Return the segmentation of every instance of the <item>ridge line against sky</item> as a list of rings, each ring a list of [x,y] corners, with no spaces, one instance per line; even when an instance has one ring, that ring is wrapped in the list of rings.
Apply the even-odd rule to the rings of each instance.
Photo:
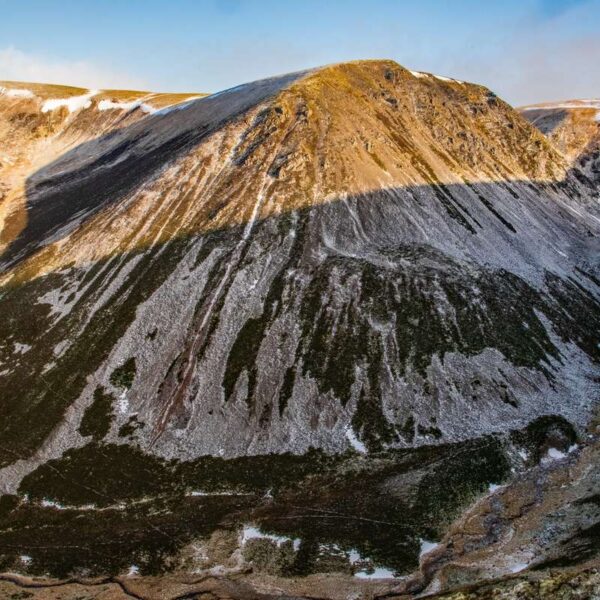
[[[409,68],[428,71],[486,85],[515,105],[571,98],[600,96],[600,0],[511,0],[489,3],[471,0],[423,0],[419,2],[384,0],[331,0],[326,3],[308,0],[298,3],[270,0],[114,0],[96,1],[0,0],[3,25],[0,29],[0,79],[57,83],[94,87],[148,89],[154,91],[212,92],[256,79],[325,64],[365,58],[390,58]]]

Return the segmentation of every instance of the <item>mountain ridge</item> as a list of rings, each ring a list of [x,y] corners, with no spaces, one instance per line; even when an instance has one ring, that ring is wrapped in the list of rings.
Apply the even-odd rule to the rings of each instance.
[[[49,312],[38,320],[64,333],[44,335],[52,344],[40,354],[40,368],[77,382],[68,392],[79,407],[66,423],[68,438],[85,443],[71,424],[102,388],[125,408],[116,417],[112,437],[132,416],[153,423],[137,442],[171,456],[190,456],[187,440],[204,431],[204,441],[192,453],[221,453],[220,439],[228,440],[225,455],[293,448],[301,452],[314,445],[340,450],[347,444],[349,426],[374,449],[405,438],[427,443],[469,435],[445,406],[466,401],[442,383],[435,411],[422,393],[437,378],[495,366],[507,391],[521,378],[528,383],[495,407],[516,426],[530,409],[539,415],[541,397],[580,423],[589,409],[586,376],[576,385],[559,360],[562,353],[586,372],[594,369],[583,357],[596,352],[582,330],[575,337],[581,348],[557,341],[522,299],[537,297],[533,304],[569,339],[561,294],[591,316],[596,301],[589,241],[575,232],[579,226],[595,232],[596,220],[588,215],[585,185],[569,180],[567,163],[540,133],[486,88],[413,73],[389,61],[358,61],[244,85],[194,101],[164,114],[148,115],[73,150],[28,178],[29,222],[16,239],[38,222],[30,240],[32,254],[6,270],[1,282],[17,297],[29,286],[45,288],[54,276],[69,293],[47,290],[41,295]],[[83,377],[59,365],[89,334],[83,333],[103,310],[116,311],[128,297],[133,302],[122,341],[108,341],[104,367]],[[505,309],[489,307],[500,289],[511,298],[544,349],[533,364],[510,339],[484,328],[491,344],[462,339],[478,320],[499,319]],[[441,318],[431,341],[398,346],[402,336],[418,340],[423,315],[458,311],[472,285],[484,293],[482,313],[473,322],[466,312],[454,325]],[[164,287],[143,292],[145,317],[135,305],[132,285],[148,288],[136,273],[151,272],[164,262]],[[66,197],[93,202],[75,209],[74,220],[35,215],[36,206],[58,206]],[[543,381],[558,368],[580,398],[575,407],[556,401],[562,393]],[[175,320],[178,312],[186,317],[158,346],[143,323]],[[136,367],[131,390],[110,382],[114,373],[129,361],[134,347]],[[389,296],[420,298],[401,326],[394,315],[406,310]],[[30,382],[19,355],[12,352],[10,380]],[[48,400],[65,407],[63,396],[47,387],[25,394]],[[328,343],[341,344],[337,361],[316,361]],[[507,378],[506,352],[526,370]],[[209,439],[198,410],[212,415],[213,442]],[[478,394],[490,401],[497,383],[493,377]],[[299,319],[305,324],[285,342],[284,329]],[[350,290],[372,286],[356,306]],[[498,417],[484,416],[480,413],[482,433]],[[378,372],[368,370],[366,356],[377,356]],[[274,372],[266,369],[268,354],[279,357]],[[550,351],[548,367],[530,369]],[[440,278],[447,281],[432,294],[427,287]],[[430,278],[421,282],[419,271],[429,264]],[[234,308],[234,298],[246,296],[244,307]],[[574,276],[581,290],[561,281]],[[372,338],[366,355],[358,342]],[[480,287],[486,279],[495,282],[487,292]],[[389,289],[385,277],[401,277]],[[386,308],[377,314],[375,299]],[[138,165],[151,164],[146,173]]]
[[[136,97],[73,92],[73,99],[0,93],[0,308],[0,555],[0,570],[39,576],[60,578],[61,593],[96,576],[140,587],[180,585],[209,573],[205,591],[250,596],[260,593],[336,597],[434,593],[491,577],[530,577],[519,570],[593,560],[597,525],[598,399],[600,395],[600,231],[593,149],[577,137],[594,129],[562,115],[552,132],[484,87],[406,69],[390,61],[356,61],[267,79],[149,112]]]

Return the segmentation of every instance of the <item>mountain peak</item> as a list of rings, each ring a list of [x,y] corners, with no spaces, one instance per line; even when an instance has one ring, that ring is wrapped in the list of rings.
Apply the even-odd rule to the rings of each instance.
[[[228,530],[207,545],[230,548],[236,570],[253,546],[235,549],[257,533],[256,523],[291,537],[270,536],[268,564],[292,564],[295,576],[330,552],[333,568],[354,569],[369,552],[404,574],[432,544],[424,542],[454,507],[497,485],[534,458],[571,461],[576,432],[592,420],[600,381],[600,264],[597,186],[527,119],[484,87],[413,71],[386,60],[343,63],[248,83],[217,93],[148,111],[143,93],[3,86],[0,101],[0,311],[0,481],[5,498],[0,509],[9,567],[23,551],[38,573],[99,573],[77,538],[83,530],[91,548],[109,549],[111,570],[132,556],[162,569],[175,551],[185,562],[198,554],[196,527],[211,536],[210,518]],[[130,532],[131,516],[153,545],[143,546],[138,535],[125,535],[134,551],[97,543],[96,526]],[[15,537],[15,521],[37,524],[29,530],[53,540]],[[301,518],[300,547],[286,524]],[[70,554],[58,567],[52,543]],[[244,520],[243,529],[230,526],[232,510]],[[122,521],[98,519],[96,508]]]

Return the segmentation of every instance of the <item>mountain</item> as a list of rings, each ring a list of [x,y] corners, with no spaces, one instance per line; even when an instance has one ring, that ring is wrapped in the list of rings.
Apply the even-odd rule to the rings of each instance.
[[[520,108],[520,113],[542,132],[569,161],[578,167],[578,172],[588,177],[597,184],[600,180],[600,99],[583,99],[533,105]]]
[[[517,111],[482,86],[406,69],[390,61],[357,61],[271,78],[196,99],[111,91],[94,93],[4,82],[0,100],[2,208],[0,250],[0,408],[0,480],[11,518],[43,523],[62,506],[76,512],[94,539],[140,526],[165,527],[187,542],[199,534],[188,503],[232,485],[245,493],[204,507],[222,526],[226,511],[248,510],[274,535],[301,540],[314,566],[320,545],[374,554],[373,562],[401,573],[418,563],[419,536],[440,534],[462,502],[530,464],[518,451],[539,459],[549,447],[567,451],[594,418],[600,386],[600,292],[598,191],[589,161],[576,160],[595,138],[590,123],[578,129],[543,109]],[[173,496],[182,503],[102,528],[83,506],[116,511],[121,502]],[[99,556],[81,557],[57,548],[35,554],[32,570],[67,575],[78,561],[93,573]],[[306,502],[325,514],[341,504],[354,515],[376,514],[378,525],[332,522],[318,530],[296,508]],[[129,557],[125,549],[101,560],[104,569],[119,571]],[[136,545],[138,562],[154,556],[156,539]],[[63,513],[54,526],[66,537],[72,524]],[[398,503],[410,508],[411,530],[398,516]],[[274,492],[275,505],[256,500]],[[0,538],[0,548],[22,543]]]

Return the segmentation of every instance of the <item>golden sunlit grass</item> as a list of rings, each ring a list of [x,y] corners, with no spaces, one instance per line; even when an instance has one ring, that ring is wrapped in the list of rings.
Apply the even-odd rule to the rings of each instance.
[[[9,89],[25,89],[29,90],[41,99],[45,100],[51,98],[65,98],[82,95],[88,92],[87,88],[50,84],[7,81],[0,81],[0,85]]]
[[[156,108],[163,108],[170,105],[176,104],[195,98],[208,96],[210,94],[202,93],[189,94],[183,93],[155,93],[148,97],[146,101],[147,103]]]
[[[102,90],[95,97],[96,100],[100,100],[104,99],[119,102],[129,102],[143,99],[151,95],[151,93],[147,91],[131,90],[121,90],[110,89],[106,90]]]
[[[193,98],[204,97],[209,94],[203,93],[158,93],[140,90],[103,89],[93,98],[97,101],[108,100],[116,102],[131,102],[141,100],[158,109],[183,102]],[[89,92],[88,88],[51,84],[8,81],[0,81],[0,86],[10,89],[21,89],[30,91],[42,100],[58,98],[68,98],[85,94]]]

